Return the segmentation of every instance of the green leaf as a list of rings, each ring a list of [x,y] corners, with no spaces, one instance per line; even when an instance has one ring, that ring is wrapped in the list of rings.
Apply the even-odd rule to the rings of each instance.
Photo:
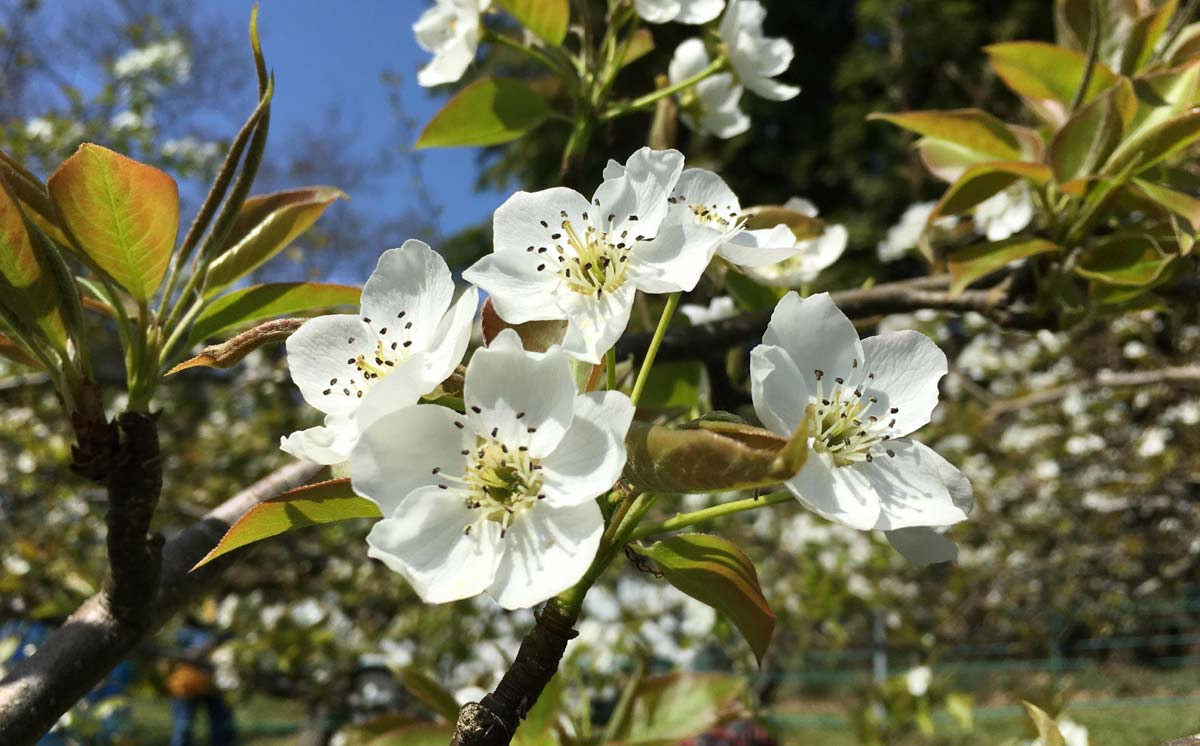
[[[275,256],[311,227],[329,206],[338,199],[345,198],[345,194],[334,187],[316,186],[251,197],[245,201],[234,222],[229,237],[208,270],[205,293],[210,297]]]
[[[992,68],[1008,87],[1026,100],[1034,111],[1051,125],[1060,125],[1067,117],[1069,105],[1081,83],[1086,64],[1086,57],[1080,52],[1042,42],[1016,41],[985,46]],[[1108,66],[1098,62],[1095,68],[1084,98],[1085,103],[1116,82],[1118,77]]]
[[[743,678],[722,674],[678,673],[645,678],[639,684],[629,718],[617,734],[617,740],[608,746],[674,746],[683,741],[694,738],[714,727],[741,714],[738,700],[746,687],[746,682]]]
[[[43,370],[42,364],[30,355],[23,349],[5,334],[0,333],[0,356],[18,364],[38,370]]]
[[[562,44],[568,29],[570,12],[568,0],[498,0],[498,4],[506,10],[524,26],[550,45],[557,46]]]
[[[460,708],[454,694],[447,690],[434,680],[416,668],[406,667],[394,671],[398,677],[405,690],[427,707],[436,715],[450,723],[455,723]]]
[[[523,81],[507,78],[483,78],[465,87],[448,102],[425,127],[416,144],[418,148],[495,145],[515,140],[539,127],[551,114],[544,99],[536,93]]]
[[[170,260],[177,234],[179,218],[178,188],[173,178],[164,172],[94,144],[85,143],[57,169],[48,181],[48,189],[66,228],[91,260],[137,300],[147,301],[158,288]]]
[[[737,627],[750,645],[760,665],[772,638],[776,617],[765,600],[753,563],[736,545],[722,538],[705,534],[692,533],[671,536],[641,550],[648,557],[652,559],[672,586],[718,611]]]
[[[1154,283],[1174,258],[1162,251],[1152,237],[1139,235],[1123,235],[1110,237],[1090,247],[1075,267],[1076,273],[1088,279],[1125,287],[1142,287]]]
[[[690,410],[697,406],[705,369],[701,363],[694,361],[683,361],[656,364],[652,369],[638,406],[662,409],[677,409]]]
[[[216,546],[191,569],[194,570],[237,548],[299,528],[357,518],[382,518],[381,513],[375,503],[354,493],[348,479],[337,479],[304,486],[287,492],[256,505],[234,523]]]
[[[216,299],[202,311],[192,327],[189,344],[194,344],[241,326],[284,315],[345,306],[358,306],[362,289],[357,287],[337,284],[296,282],[257,285],[237,290]]]
[[[1186,25],[1165,52],[1163,58],[1166,64],[1174,66],[1189,62],[1200,55],[1200,22]]]
[[[1122,80],[1072,115],[1055,136],[1051,144],[1049,155],[1057,183],[1063,184],[1076,179],[1097,175],[1122,140],[1124,133],[1134,118],[1137,102],[1133,88],[1127,78]]]
[[[760,310],[773,309],[777,304],[782,296],[781,292],[758,283],[746,275],[732,269],[725,275],[725,288],[740,308],[747,310]]]
[[[935,111],[912,111],[893,114],[871,114],[867,120],[882,120],[960,149],[982,161],[993,160],[1020,160],[1022,156],[1021,142],[1004,122],[982,109],[966,109]]]
[[[946,262],[951,277],[950,294],[953,298],[960,295],[971,283],[1016,261],[1040,254],[1062,250],[1059,246],[1045,239],[1017,237],[998,242],[975,245],[951,253]]]
[[[47,257],[41,255],[30,234],[17,199],[4,179],[0,179],[0,302],[22,321],[40,329],[56,349],[64,350],[67,335],[60,309],[60,295],[50,268],[46,265]]]
[[[620,62],[622,68],[629,65],[653,51],[655,47],[653,36],[649,29],[643,28],[637,28],[628,42]]]
[[[1024,705],[1030,718],[1033,722],[1039,736],[1039,740],[1042,746],[1065,746],[1065,741],[1054,719],[1042,710],[1026,700]]]
[[[1136,172],[1143,172],[1161,161],[1174,155],[1200,139],[1200,108],[1196,108],[1162,122],[1139,135],[1128,138],[1113,154],[1106,168],[1110,173],[1117,173],[1130,166],[1136,166]]]
[[[1186,112],[1195,105],[1200,87],[1200,59],[1186,65],[1146,76],[1132,81],[1137,101],[1137,107],[1133,121],[1129,124],[1125,138],[1114,154],[1112,160],[1116,163],[1126,160],[1129,153],[1137,149],[1146,136],[1162,124]]]
[[[1155,48],[1175,13],[1178,6],[1178,0],[1166,0],[1162,4],[1143,15],[1132,24],[1126,37],[1120,46],[1119,61],[1115,61],[1118,71],[1124,75],[1132,75],[1149,62],[1153,55]]]
[[[518,729],[512,741],[513,746],[558,746],[561,742],[557,725],[557,718],[562,708],[563,676],[556,674],[552,678],[525,717],[524,721]]]
[[[1137,195],[1142,197],[1163,209],[1180,216],[1190,223],[1193,231],[1200,230],[1200,201],[1194,197],[1162,185],[1153,183],[1136,177],[1128,188]]]

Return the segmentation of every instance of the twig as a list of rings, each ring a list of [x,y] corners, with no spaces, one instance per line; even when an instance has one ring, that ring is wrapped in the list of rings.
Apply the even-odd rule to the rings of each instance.
[[[1033,407],[1060,401],[1064,395],[1074,391],[1080,391],[1092,388],[1115,388],[1134,387],[1168,383],[1186,386],[1200,386],[1200,366],[1179,366],[1147,371],[1120,372],[1102,371],[1093,378],[1080,380],[1027,395],[997,402],[989,408],[985,417],[989,422],[1009,414]]]

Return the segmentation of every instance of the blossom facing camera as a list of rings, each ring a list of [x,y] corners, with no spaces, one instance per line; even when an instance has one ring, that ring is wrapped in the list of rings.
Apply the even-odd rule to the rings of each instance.
[[[582,577],[594,557],[605,523],[595,499],[618,481],[626,461],[625,438],[635,408],[623,393],[612,391],[576,394],[569,356],[557,345],[540,354],[523,350],[515,330],[501,330],[490,347],[477,350],[468,365],[464,387],[465,415],[437,405],[419,404],[385,413],[366,427],[349,460],[354,490],[378,504],[384,517],[368,534],[369,554],[406,578],[425,602],[442,603],[486,592],[507,609],[528,608],[567,589]]]
[[[327,315],[308,320],[286,342],[289,370],[307,403],[326,414],[325,424],[281,438],[281,450],[321,465],[345,462],[367,420],[386,409],[410,405],[447,379],[466,353],[479,293],[471,287],[451,306],[455,286],[445,261],[424,242],[409,239],[402,247],[385,251],[363,289],[360,315]]]
[[[731,73],[724,72],[711,75],[676,95],[680,106],[680,117],[686,126],[693,130],[707,133],[719,138],[727,139],[746,132],[750,126],[750,118],[740,109],[739,104],[743,90]],[[669,82],[674,85],[702,72],[711,62],[702,40],[697,37],[683,41],[677,48],[668,67]]]
[[[591,201],[572,189],[557,187],[534,193],[518,192],[500,206],[494,216],[494,251],[464,272],[464,278],[489,294],[500,317],[512,324],[558,319],[568,321],[562,348],[580,360],[596,364],[626,329],[636,291],[666,293],[692,290],[706,267],[720,234],[693,224],[668,221],[669,198],[683,170],[683,157],[678,151],[643,148],[633,154],[624,167],[612,163]]]
[[[766,427],[782,435],[791,435],[807,418],[810,453],[801,471],[785,483],[799,501],[819,515],[859,530],[885,530],[892,545],[912,560],[922,564],[953,559],[953,545],[929,527],[945,527],[966,519],[973,500],[970,483],[957,469],[931,449],[905,436],[926,424],[938,401],[938,381],[947,371],[946,355],[927,337],[915,331],[888,332],[861,341],[852,323],[825,293],[802,299],[793,291],[779,301],[762,342],[751,354],[752,396],[756,412]]]
[[[635,8],[639,16],[647,22],[660,24],[672,21],[685,24],[703,24],[715,19],[725,7],[725,0],[635,0]]]
[[[782,101],[794,98],[801,90],[797,87],[781,83],[773,79],[788,68],[795,53],[790,42],[783,38],[769,38],[764,35],[762,27],[767,12],[758,0],[731,0],[719,26],[719,35],[726,48],[729,59],[738,79],[743,86],[760,96],[771,100]]]
[[[480,13],[490,5],[490,0],[436,0],[436,4],[426,10],[414,24],[413,29],[418,45],[424,50],[433,54],[433,59],[418,72],[418,82],[421,86],[428,87],[451,83],[458,81],[476,56],[480,34]]]

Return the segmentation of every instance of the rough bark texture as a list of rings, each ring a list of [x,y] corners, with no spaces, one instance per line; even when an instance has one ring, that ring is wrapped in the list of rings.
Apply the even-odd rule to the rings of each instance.
[[[151,524],[162,487],[162,470],[156,415],[137,412],[125,412],[117,418],[118,447],[106,479],[109,505],[106,517],[110,583],[107,595],[113,616],[135,627],[145,619],[142,611],[154,602],[161,562],[162,536],[151,534]]]
[[[230,562],[224,557],[191,574],[190,568],[218,542],[232,522],[256,503],[314,479],[322,467],[295,462],[263,478],[210,512],[205,518],[171,538],[163,547],[161,569],[156,586],[141,588],[143,596],[154,600],[141,605],[133,618],[115,615],[107,590],[90,598],[30,657],[17,666],[0,683],[0,745],[23,746],[34,744],[77,700],[98,683],[150,633],[205,592]],[[129,498],[137,504],[140,498],[129,494]],[[152,482],[142,482],[144,488],[156,485]],[[145,538],[144,529],[138,535]]]
[[[512,664],[495,689],[478,703],[467,703],[460,711],[451,746],[505,746],[510,743],[520,724],[556,672],[567,645],[578,633],[573,629],[577,616],[566,612],[553,603],[548,603],[541,611],[533,628],[525,637]]]

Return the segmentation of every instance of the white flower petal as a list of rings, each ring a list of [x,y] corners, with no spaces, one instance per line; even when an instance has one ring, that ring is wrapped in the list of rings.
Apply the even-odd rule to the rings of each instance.
[[[718,247],[718,254],[731,263],[748,268],[755,268],[772,265],[798,254],[802,251],[796,244],[795,235],[787,225],[780,224],[772,229],[742,230]]]
[[[385,376],[375,381],[361,400],[361,404],[354,414],[349,416],[354,419],[357,431],[362,432],[381,417],[390,413],[417,403],[423,395],[432,390],[444,377],[436,383],[429,383],[429,366],[426,360],[426,353],[418,352],[393,369]]]
[[[384,516],[391,516],[397,506],[415,489],[440,483],[435,468],[449,472],[461,470],[464,458],[461,451],[474,445],[474,441],[465,428],[456,427],[456,422],[462,423],[464,418],[452,410],[436,405],[417,404],[406,408],[388,412],[363,429],[349,459],[351,484],[357,493],[377,503]]]
[[[474,525],[469,535],[465,530],[476,519],[461,496],[435,487],[424,487],[414,491],[386,518],[376,523],[367,537],[369,556],[380,560],[407,579],[421,598],[428,603],[442,603],[478,595],[490,586],[496,574],[500,524],[486,520]]]
[[[575,398],[574,420],[555,449],[541,460],[544,493],[546,504],[558,507],[590,501],[610,488],[620,477],[626,462],[625,438],[634,414],[634,407],[626,395],[616,391],[586,393]]]
[[[752,387],[752,398],[756,414],[764,426],[780,435],[790,436],[804,419],[810,396],[805,384],[806,379],[797,368],[793,360],[782,347],[760,344],[754,348],[751,354],[750,372]]]
[[[509,609],[527,608],[553,597],[575,584],[587,570],[595,555],[604,527],[603,517],[595,501],[590,501],[580,505],[558,508],[543,504],[536,505],[519,515],[501,542],[502,555],[488,592],[503,607]]]
[[[777,304],[763,339],[764,344],[782,346],[809,383],[816,369],[832,379],[842,377],[850,386],[863,375],[863,348],[853,324],[837,307],[826,292],[803,299],[795,292],[790,292]]]
[[[690,168],[682,172],[672,193],[676,203],[686,206],[697,205],[712,211],[721,218],[734,222],[742,210],[738,198],[723,180],[716,174],[708,170],[697,168]]]
[[[877,397],[878,402],[868,407],[867,414],[876,416],[883,420],[895,418],[896,423],[891,430],[897,435],[907,435],[928,423],[932,412],[938,402],[938,382],[947,372],[946,356],[935,343],[922,333],[907,330],[881,334],[864,340],[862,344],[866,371],[875,377],[864,381],[866,394]]]
[[[793,54],[792,45],[786,39],[765,37],[762,27],[766,12],[759,0],[731,0],[719,27],[719,35],[727,47],[730,61],[742,85],[761,96],[774,100],[788,100],[799,93],[799,88],[774,81],[772,77],[783,72],[790,64]]]
[[[681,5],[680,0],[635,0],[635,7],[638,14],[642,19],[650,23],[665,23],[674,20],[680,11]]]
[[[329,465],[341,463],[347,460],[352,449],[358,438],[358,429],[353,420],[344,416],[330,415],[326,417],[326,424],[295,432],[285,437],[281,437],[280,449],[298,458],[318,464]]]
[[[678,223],[671,219],[659,232],[653,240],[637,243],[630,257],[630,280],[638,289],[648,293],[665,293],[687,291],[694,289],[723,236],[722,232],[709,227],[692,223]]]
[[[492,341],[491,346],[477,350],[469,363],[464,386],[464,397],[470,429],[481,435],[489,435],[495,429],[495,439],[508,444],[528,444],[531,457],[540,457],[550,452],[561,440],[571,422],[576,390],[569,359],[560,347],[554,346],[544,353],[524,351],[516,331],[506,328]]]
[[[725,6],[725,0],[682,0],[680,10],[674,20],[680,23],[697,25],[706,23],[718,17]]]
[[[678,45],[668,66],[668,74],[669,80],[672,84],[677,83],[698,74],[710,64],[710,59],[703,41],[699,38],[689,38]]]
[[[750,117],[737,109],[735,103],[735,109],[728,111],[713,111],[705,114],[700,120],[700,128],[705,131],[719,138],[728,139],[744,133],[749,130],[751,123]],[[738,87],[735,99],[740,96],[741,89]]]
[[[760,97],[775,101],[787,101],[797,96],[801,91],[800,87],[781,83],[772,79],[760,77],[742,77],[742,83],[745,88],[759,95]]]
[[[811,450],[802,470],[785,484],[804,505],[821,516],[859,530],[868,530],[875,528],[880,516],[880,501],[873,488],[873,484],[861,470],[853,467],[836,467],[827,453]]]
[[[568,326],[562,342],[563,349],[577,359],[595,364],[599,364],[607,350],[613,346],[627,327],[636,289],[632,283],[627,282],[615,291],[605,293],[600,297],[575,293],[565,294],[559,298],[559,307],[568,320]]]
[[[409,239],[401,247],[383,252],[374,271],[364,286],[362,294],[362,318],[386,341],[412,341],[411,347],[419,350],[428,348],[437,339],[436,331],[449,306],[454,293],[454,283],[445,261],[424,242]]]
[[[490,296],[498,314],[509,323],[518,324],[530,321],[560,319],[564,316],[553,302],[546,302],[556,291],[559,285],[558,276],[546,271],[537,271],[540,260],[531,262],[527,256],[509,252],[494,252],[483,257],[463,273],[463,278],[480,288]]]
[[[908,560],[919,566],[925,566],[930,564],[956,561],[958,552],[956,545],[937,531],[927,527],[910,527],[884,532],[888,542]]]
[[[447,314],[442,319],[435,332],[432,347],[424,354],[425,372],[425,380],[433,385],[421,394],[427,393],[448,378],[463,359],[473,330],[475,313],[479,305],[477,288],[471,287],[466,290]]]
[[[373,331],[357,316],[343,314],[320,316],[307,321],[286,340],[286,347],[290,374],[307,402],[317,409],[328,414],[349,414],[358,408],[360,400],[356,393],[363,383],[362,374],[353,361],[358,355],[373,355],[376,337]]]
[[[816,217],[820,214],[817,206],[810,200],[806,198],[797,196],[793,196],[786,201],[783,206],[787,209],[803,214],[809,217]]]
[[[669,205],[667,201],[683,169],[684,157],[676,150],[659,150],[643,147],[633,153],[624,164],[624,173],[616,179],[606,180],[597,190],[593,199],[596,209],[592,224],[617,236],[628,230],[629,237],[643,236],[654,237],[667,213]],[[614,216],[610,222],[608,215]]]
[[[879,498],[880,512],[875,529],[888,530],[917,526],[947,526],[966,519],[968,514],[955,502],[948,489],[944,476],[947,467],[954,470],[943,458],[924,445],[904,438],[889,441],[885,444],[895,457],[877,457],[871,462],[848,467],[860,471],[870,479]]]

